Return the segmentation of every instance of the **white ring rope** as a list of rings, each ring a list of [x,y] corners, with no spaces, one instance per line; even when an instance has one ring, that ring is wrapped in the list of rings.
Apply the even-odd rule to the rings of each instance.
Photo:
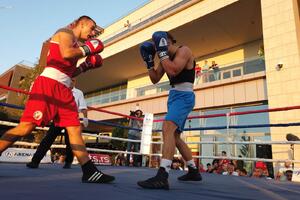
[[[281,145],[288,144],[300,144],[300,141],[202,141],[198,142],[186,142],[186,144],[226,144],[230,145],[239,144],[271,144],[283,144]],[[153,144],[163,144],[163,142],[150,142]]]
[[[201,141],[199,142],[185,142],[188,144],[226,144],[230,145],[239,144],[281,144],[283,145],[288,144],[292,145],[295,144],[300,144],[300,141]],[[258,158],[236,157],[231,157],[209,156],[193,156],[193,158],[206,159],[219,159],[238,160],[251,161],[274,162],[286,162],[288,161],[294,163],[300,163],[300,160],[280,159],[270,159]],[[82,133],[82,135],[86,136],[90,136],[104,139],[108,139],[121,141],[132,142],[140,143],[142,141],[140,140],[135,140],[115,137],[107,136],[103,136],[95,134],[86,133]],[[99,152],[116,153],[120,153],[137,155],[141,155],[141,153],[139,152],[130,152],[117,150],[101,149],[91,148],[87,148],[88,151]],[[18,141],[13,144],[16,145],[21,145],[25,146],[36,147],[40,144],[36,143],[34,143],[19,141]],[[0,121],[0,125],[15,126],[19,125],[17,123],[4,121]],[[54,144],[50,147],[53,148],[64,148],[67,146],[62,144],[56,145],[58,144]],[[157,156],[161,157],[163,155],[159,154],[149,154],[149,156]],[[37,129],[44,130],[48,130],[49,128],[47,127],[43,128],[41,127],[37,127]],[[153,141],[150,143],[155,144],[164,144],[161,142],[153,142]],[[174,155],[177,156],[181,156],[179,155]]]
[[[140,143],[142,141],[140,140],[127,139],[123,138],[115,137],[107,136],[103,136],[95,134],[86,133],[82,133],[82,135],[86,136],[90,136],[104,139],[109,139],[121,141],[132,142]]]

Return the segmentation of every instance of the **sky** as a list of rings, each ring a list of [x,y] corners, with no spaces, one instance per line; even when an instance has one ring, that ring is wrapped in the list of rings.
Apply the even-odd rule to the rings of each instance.
[[[42,44],[48,38],[58,29],[65,26],[77,18],[82,15],[87,15],[93,18],[97,23],[104,28],[133,11],[139,7],[150,1],[151,0],[0,0],[0,42],[1,46],[0,51],[0,74],[24,60],[33,64],[37,62],[39,57]]]

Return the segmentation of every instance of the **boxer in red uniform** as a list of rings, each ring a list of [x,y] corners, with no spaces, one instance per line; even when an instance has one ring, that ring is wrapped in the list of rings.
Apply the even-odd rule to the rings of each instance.
[[[43,126],[48,124],[52,119],[56,126],[66,127],[69,137],[72,149],[74,154],[77,158],[82,167],[83,174],[82,178],[82,182],[93,183],[107,183],[113,181],[115,177],[104,174],[96,168],[89,158],[84,142],[81,135],[81,128],[76,104],[70,88],[71,84],[71,78],[78,75],[83,72],[102,66],[102,58],[98,53],[102,52],[104,47],[101,41],[93,38],[96,34],[96,24],[94,20],[87,16],[82,16],[66,28],[59,29],[52,37],[50,41],[49,50],[47,57],[47,65],[41,75],[36,79],[34,83],[22,117],[18,126],[7,131],[0,140],[0,154],[20,137],[30,134],[36,126]],[[78,68],[76,67],[78,59],[87,56],[85,61]],[[78,44],[79,41],[85,43],[80,47]]]

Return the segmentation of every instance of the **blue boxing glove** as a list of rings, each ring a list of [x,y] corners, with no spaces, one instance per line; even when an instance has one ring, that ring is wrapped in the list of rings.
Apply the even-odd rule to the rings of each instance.
[[[153,43],[149,42],[145,41],[147,42],[142,43],[140,47],[140,53],[147,66],[148,71],[149,70],[153,68],[154,66],[155,49]]]
[[[153,32],[152,39],[155,45],[156,50],[161,61],[169,58],[168,51],[168,39],[167,32],[162,31],[158,31],[154,33]]]

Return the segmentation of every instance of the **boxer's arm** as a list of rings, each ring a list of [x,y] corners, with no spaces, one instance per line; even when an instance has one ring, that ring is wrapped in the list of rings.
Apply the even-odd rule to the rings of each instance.
[[[165,72],[161,64],[160,63],[156,69],[153,68],[148,71],[150,79],[153,84],[155,84],[160,81],[160,80],[164,74]]]
[[[175,76],[179,74],[185,67],[190,59],[192,55],[190,50],[186,47],[182,47],[177,51],[176,56],[172,62],[170,59],[165,59],[161,61],[162,68],[163,68],[166,73],[170,76]]]
[[[80,69],[78,66],[72,76],[73,77],[75,77],[82,73],[81,69]]]
[[[63,58],[66,59],[79,58],[83,57],[83,53],[79,47],[74,47],[74,36],[72,33],[65,31],[60,31],[55,34],[56,41],[55,39],[55,41],[59,43],[60,51]]]

